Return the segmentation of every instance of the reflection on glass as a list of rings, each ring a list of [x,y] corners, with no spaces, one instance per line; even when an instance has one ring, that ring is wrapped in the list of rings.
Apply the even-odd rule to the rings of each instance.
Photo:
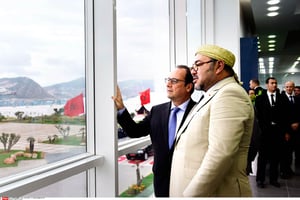
[[[170,68],[169,63],[169,14],[168,1],[155,0],[151,1],[145,0],[131,0],[129,1],[117,0],[116,6],[117,8],[117,45],[118,81],[125,105],[128,110],[136,121],[142,120],[146,111],[150,111],[152,106],[164,102],[169,101],[166,95],[164,79],[168,73]],[[126,156],[124,155],[119,158],[119,194],[125,192],[134,185],[139,183],[139,177],[145,177],[152,173],[152,155],[145,161],[141,162],[138,169],[136,164],[132,161],[127,160]],[[119,145],[132,139],[126,137],[119,137]]]
[[[0,138],[0,177],[11,175],[66,158],[86,151],[85,85],[84,44],[84,0],[41,0],[37,1],[33,0],[12,0],[1,2],[0,13],[0,72],[0,125],[1,129]]]

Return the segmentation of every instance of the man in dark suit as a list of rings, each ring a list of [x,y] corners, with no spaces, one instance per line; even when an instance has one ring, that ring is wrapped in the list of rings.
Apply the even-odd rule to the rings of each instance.
[[[289,112],[287,116],[289,125],[287,134],[286,135],[284,143],[284,146],[282,159],[280,165],[281,174],[281,178],[286,179],[291,177],[294,173],[292,169],[291,170],[291,166],[293,159],[293,153],[295,149],[295,148],[299,148],[299,142],[296,141],[299,140],[298,134],[299,134],[300,113],[299,115],[300,105],[300,101],[299,97],[295,96],[294,93],[295,83],[292,81],[287,81],[284,86],[284,90],[282,93],[283,98],[286,100],[287,104],[287,108],[286,108]]]
[[[250,89],[253,89],[255,93],[256,97],[257,96],[261,95],[264,90],[260,85],[260,83],[258,79],[252,79],[249,81],[249,85]]]
[[[280,183],[278,182],[280,158],[282,154],[282,149],[285,138],[285,134],[287,133],[288,124],[287,122],[286,101],[282,97],[279,92],[277,86],[277,80],[273,77],[268,77],[266,83],[267,91],[256,97],[255,105],[258,122],[261,132],[259,144],[257,166],[257,177],[256,175],[257,187],[264,188],[265,184],[266,166],[269,162],[269,174],[270,184],[276,187],[280,187]]]
[[[153,106],[150,112],[141,122],[137,123],[131,118],[129,113],[123,103],[121,94],[119,88],[117,88],[117,95],[113,99],[118,111],[118,117],[117,115],[118,122],[129,136],[135,138],[150,135],[154,152],[154,163],[153,167],[154,181],[154,191],[156,197],[169,197],[170,174],[172,157],[174,148],[174,143],[170,149],[168,139],[169,135],[168,131],[168,127],[170,112],[173,107],[178,107],[180,108],[177,114],[177,130],[179,129],[189,112],[196,103],[191,99],[191,95],[194,91],[193,78],[189,68],[184,65],[178,65],[166,80],[167,97],[172,101]]]

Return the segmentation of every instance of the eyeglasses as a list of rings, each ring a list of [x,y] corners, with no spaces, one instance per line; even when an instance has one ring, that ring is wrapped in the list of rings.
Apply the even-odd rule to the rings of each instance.
[[[210,60],[206,62],[200,62],[199,60],[195,62],[191,68],[191,69],[196,71],[197,72],[199,68],[200,67],[205,64],[212,63],[210,62],[215,62],[215,60]]]
[[[168,83],[170,81],[172,85],[176,84],[181,81],[184,82],[186,81],[184,80],[182,80],[174,78],[165,78],[165,82]]]

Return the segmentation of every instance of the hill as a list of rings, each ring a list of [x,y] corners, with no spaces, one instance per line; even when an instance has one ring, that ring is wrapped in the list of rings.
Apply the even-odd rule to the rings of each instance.
[[[44,88],[49,94],[57,98],[60,98],[69,99],[81,93],[85,96],[85,78],[81,78],[67,82],[57,84],[45,87]]]
[[[38,83],[31,79],[27,77],[16,77],[14,78],[0,78],[0,106],[14,106],[37,105],[60,104],[64,104],[67,100],[76,96],[82,92],[85,97],[85,79],[84,77],[73,80],[70,81],[52,85],[45,87],[41,87]],[[118,83],[122,92],[123,98],[125,100],[129,98],[135,97],[139,95],[139,93],[149,88],[152,92],[154,88],[153,80],[128,80],[124,81],[121,81]]]

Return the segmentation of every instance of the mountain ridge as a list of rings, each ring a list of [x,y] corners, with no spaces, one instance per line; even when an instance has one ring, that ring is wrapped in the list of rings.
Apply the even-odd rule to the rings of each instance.
[[[63,104],[66,100],[71,98],[79,94],[84,92],[85,86],[85,80],[83,77],[67,82],[52,85],[45,87],[43,87],[33,80],[27,77],[21,77],[7,78],[0,78],[0,106],[12,106],[35,105],[39,105],[52,104],[54,103],[59,104]]]
[[[21,77],[7,78],[0,78],[0,106],[12,106],[35,105],[62,104],[65,104],[67,100],[76,96],[82,93],[85,97],[85,78],[83,77],[69,81],[51,85],[49,86],[43,87],[33,80],[27,77]],[[124,99],[139,95],[139,93],[149,88],[153,91],[154,87],[153,80],[127,80],[125,81],[120,81],[119,85],[123,95]]]

